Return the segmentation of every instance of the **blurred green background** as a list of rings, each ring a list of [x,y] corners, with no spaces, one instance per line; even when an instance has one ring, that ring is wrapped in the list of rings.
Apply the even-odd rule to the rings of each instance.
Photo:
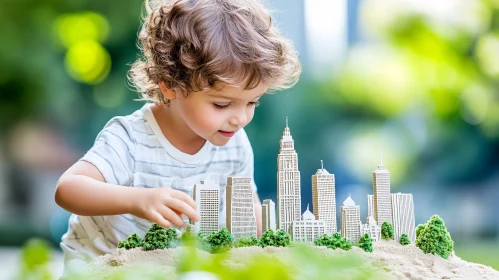
[[[416,224],[425,222],[435,213],[443,218],[456,243],[456,254],[464,259],[489,265],[499,270],[499,130],[499,0],[396,0],[268,0],[275,21],[284,34],[294,42],[304,67],[300,82],[292,89],[263,97],[253,121],[246,129],[255,153],[255,177],[261,199],[276,199],[276,160],[287,115],[299,160],[302,189],[302,209],[311,201],[311,178],[324,159],[324,167],[335,176],[338,208],[349,193],[361,209],[361,220],[365,221],[367,213],[367,194],[372,194],[372,172],[378,164],[382,152],[384,166],[391,172],[392,192],[414,193]],[[131,113],[142,106],[126,81],[126,73],[139,54],[136,44],[142,6],[141,0],[102,1],[90,0],[57,1],[5,0],[0,2],[0,244],[0,256],[16,256],[19,247],[31,237],[41,237],[51,241],[57,254],[61,235],[66,231],[69,214],[55,204],[53,194],[58,177],[91,147],[97,134],[111,117]]]

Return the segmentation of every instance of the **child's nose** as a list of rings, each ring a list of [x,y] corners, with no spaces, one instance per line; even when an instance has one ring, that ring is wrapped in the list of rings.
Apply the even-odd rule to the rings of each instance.
[[[236,126],[241,127],[247,124],[247,116],[245,111],[241,111],[243,112],[239,112],[234,115],[233,115],[229,121],[230,124]]]

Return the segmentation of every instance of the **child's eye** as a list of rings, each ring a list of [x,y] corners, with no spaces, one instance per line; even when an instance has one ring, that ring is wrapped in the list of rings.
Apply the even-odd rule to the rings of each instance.
[[[248,105],[256,107],[257,107],[261,104],[257,101],[253,102],[249,102]]]
[[[231,105],[229,104],[217,104],[215,103],[213,104],[216,109],[218,109],[222,110],[227,108]]]

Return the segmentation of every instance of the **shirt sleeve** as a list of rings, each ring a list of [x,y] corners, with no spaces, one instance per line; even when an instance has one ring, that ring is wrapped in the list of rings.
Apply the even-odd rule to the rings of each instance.
[[[132,179],[135,159],[134,155],[135,151],[135,142],[131,137],[123,123],[117,120],[111,120],[98,135],[93,146],[80,160],[88,162],[94,165],[101,172],[107,183],[118,185],[128,186],[132,184]]]
[[[244,129],[241,129],[242,137],[241,135],[242,142],[242,146],[241,158],[241,166],[239,171],[237,175],[242,176],[251,177],[251,183],[253,191],[257,191],[257,187],[254,180],[254,156],[252,147],[250,142]]]

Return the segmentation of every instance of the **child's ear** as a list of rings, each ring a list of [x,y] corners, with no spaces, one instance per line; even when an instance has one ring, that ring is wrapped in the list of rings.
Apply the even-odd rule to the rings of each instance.
[[[171,100],[176,98],[176,91],[171,89],[167,88],[164,82],[165,81],[161,81],[160,83],[159,81],[159,86],[162,93],[165,97],[166,99]]]

